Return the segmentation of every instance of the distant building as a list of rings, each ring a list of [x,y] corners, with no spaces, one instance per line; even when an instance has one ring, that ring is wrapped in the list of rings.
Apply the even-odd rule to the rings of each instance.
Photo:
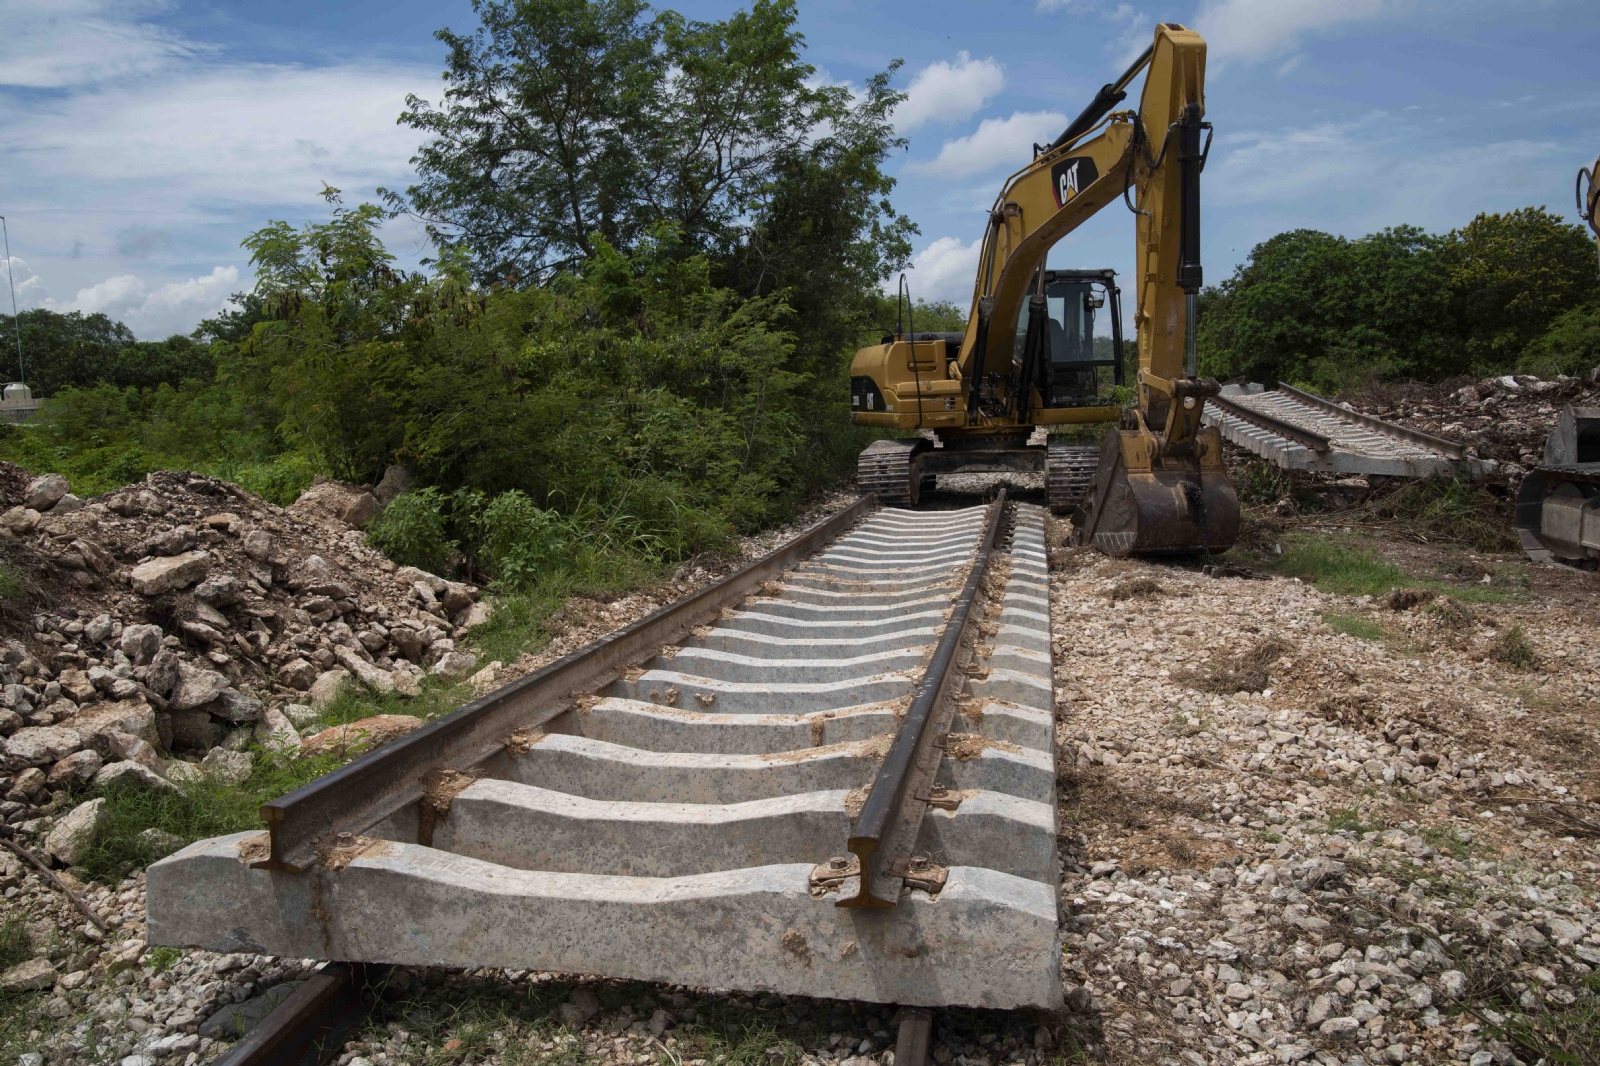
[[[0,421],[15,424],[25,424],[32,420],[42,406],[43,401],[34,398],[29,387],[22,383],[10,383],[4,386],[3,393],[0,397]]]

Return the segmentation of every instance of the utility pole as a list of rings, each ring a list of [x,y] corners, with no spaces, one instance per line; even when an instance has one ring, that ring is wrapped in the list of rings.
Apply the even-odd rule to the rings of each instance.
[[[0,215],[0,234],[3,234],[9,288],[13,307],[13,321],[20,382],[25,384],[25,372],[20,335],[20,321],[15,294],[13,272],[9,250],[9,236],[5,216]]]

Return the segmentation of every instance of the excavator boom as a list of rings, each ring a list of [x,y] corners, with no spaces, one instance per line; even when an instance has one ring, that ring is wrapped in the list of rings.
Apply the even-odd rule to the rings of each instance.
[[[932,471],[1026,468],[1028,435],[1037,427],[1124,421],[1106,434],[1099,450],[1052,446],[1027,461],[1043,460],[1053,510],[1072,511],[1080,540],[1115,555],[1223,551],[1238,534],[1238,499],[1222,468],[1220,435],[1200,422],[1204,401],[1219,389],[1195,376],[1195,301],[1202,283],[1200,256],[1200,177],[1209,143],[1209,124],[1204,121],[1205,41],[1176,23],[1157,25],[1152,45],[1116,82],[1108,84],[1057,139],[1007,179],[988,216],[966,328],[960,336],[900,333],[858,353],[852,365],[852,416],[858,423],[935,433],[944,454],[935,454],[925,441],[879,441],[862,456],[862,483],[897,503],[913,503]],[[1122,200],[1134,214],[1136,243],[1137,405],[1127,414],[1092,392],[1100,361],[1071,355],[1081,322],[1073,308],[1062,309],[1069,273],[1046,269],[1049,250],[1098,211]],[[1115,110],[1140,71],[1146,74],[1138,110]],[[1105,297],[1084,295],[1086,314],[1120,293],[1108,279]],[[1120,334],[1114,342],[1116,379],[1121,384]]]

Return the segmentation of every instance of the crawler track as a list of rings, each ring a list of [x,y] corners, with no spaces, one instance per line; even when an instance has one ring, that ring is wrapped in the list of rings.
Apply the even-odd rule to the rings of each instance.
[[[149,868],[149,942],[371,963],[501,966],[927,1006],[1060,1006],[1051,666],[1042,509],[1004,504],[946,512],[873,511],[867,501],[758,564],[263,809],[272,831],[204,840]]]

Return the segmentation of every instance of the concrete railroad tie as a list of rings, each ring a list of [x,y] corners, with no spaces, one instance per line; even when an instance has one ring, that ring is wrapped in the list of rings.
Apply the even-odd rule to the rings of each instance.
[[[838,892],[813,896],[809,879],[815,866],[843,853],[851,830],[846,797],[864,795],[941,633],[985,529],[986,508],[939,512],[880,511],[688,642],[543,726],[546,734],[483,763],[484,776],[457,793],[426,846],[419,845],[416,804],[366,829],[345,865],[321,863],[300,874],[254,869],[240,857],[252,832],[201,841],[149,868],[149,943],[313,958],[541,970],[923,1006],[1057,1007],[1061,1004],[1049,607],[1043,509],[1016,505],[1011,548],[992,555],[990,566],[1010,569],[1002,597],[972,619],[985,626],[952,733],[971,734],[942,758],[938,782],[961,796],[956,810],[928,809],[916,851],[950,870],[936,897],[914,888],[891,910],[838,909]]]

